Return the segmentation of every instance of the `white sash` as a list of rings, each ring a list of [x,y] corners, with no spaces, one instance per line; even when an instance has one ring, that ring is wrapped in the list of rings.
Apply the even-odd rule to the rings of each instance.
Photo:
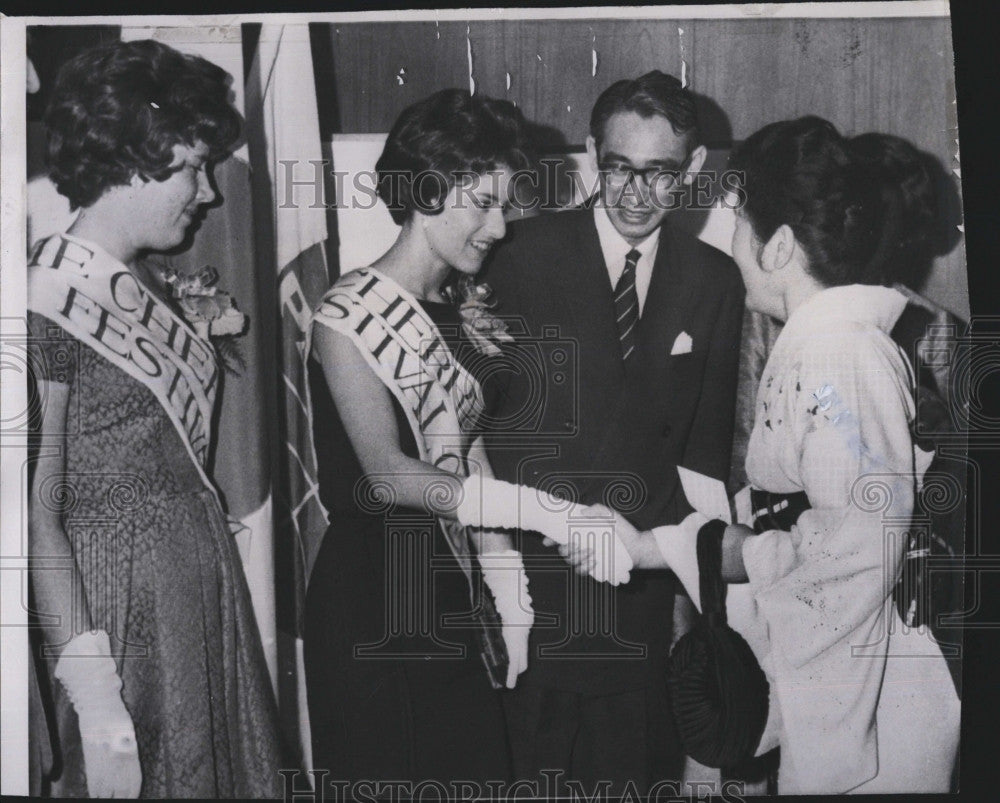
[[[478,383],[454,357],[437,328],[416,299],[396,282],[373,268],[363,268],[345,274],[328,291],[314,315],[314,321],[348,337],[400,404],[408,420],[423,461],[464,478],[470,473],[467,457],[469,438],[462,433],[474,426],[483,408],[482,392]],[[449,519],[439,519],[452,550],[467,576],[471,577],[469,538],[464,527]]]
[[[125,266],[95,245],[69,235],[57,234],[37,243],[29,260],[27,289],[28,309],[50,320],[152,391],[178,432],[206,488],[218,496],[204,469],[210,438],[210,421],[219,374],[213,346],[134,276]]]

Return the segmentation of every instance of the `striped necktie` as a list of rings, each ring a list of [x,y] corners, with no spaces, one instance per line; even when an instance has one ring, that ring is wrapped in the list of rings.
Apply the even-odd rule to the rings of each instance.
[[[641,254],[637,249],[633,249],[627,254],[625,268],[614,289],[614,299],[615,313],[618,327],[623,359],[626,363],[634,352],[636,344],[636,325],[639,319],[639,302],[636,286],[636,267]]]

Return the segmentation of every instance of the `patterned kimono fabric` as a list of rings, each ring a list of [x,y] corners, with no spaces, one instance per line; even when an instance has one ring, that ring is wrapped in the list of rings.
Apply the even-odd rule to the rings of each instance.
[[[780,744],[779,794],[866,792],[947,792],[958,743],[959,703],[943,656],[929,629],[906,628],[893,605],[892,590],[899,575],[917,491],[931,458],[912,442],[909,425],[915,413],[906,359],[889,335],[907,300],[892,288],[856,285],[824,289],[794,311],[777,339],[761,379],[745,468],[753,487],[776,494],[806,493],[810,506],[789,530],[774,529],[747,540],[743,552],[749,583],[731,586],[727,604],[731,625],[746,637],[767,675],[771,688],[769,721],[758,754]]]

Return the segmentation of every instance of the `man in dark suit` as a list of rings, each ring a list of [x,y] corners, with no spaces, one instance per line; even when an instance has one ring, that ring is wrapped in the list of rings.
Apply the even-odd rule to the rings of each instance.
[[[700,169],[707,151],[700,143],[693,96],[674,78],[657,71],[609,86],[594,106],[586,150],[600,171],[601,193],[583,207],[514,223],[486,274],[504,314],[524,324],[495,417],[498,431],[486,438],[496,477],[618,509],[639,529],[680,522],[690,510],[679,485],[678,464],[723,480],[729,472],[743,292],[737,269],[729,258],[668,222],[680,187]],[[630,583],[615,587],[572,573],[555,549],[531,532],[521,538],[535,613],[528,670],[505,696],[516,779],[535,780],[548,769],[592,792],[610,782],[610,794],[621,794],[631,782],[641,795],[660,779],[679,779],[683,763],[664,680],[677,582],[673,574],[633,571]],[[525,369],[524,354],[537,355],[535,369]]]

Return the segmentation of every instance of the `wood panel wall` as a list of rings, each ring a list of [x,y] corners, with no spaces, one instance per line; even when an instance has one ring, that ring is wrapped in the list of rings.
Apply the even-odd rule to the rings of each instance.
[[[599,93],[613,81],[655,69],[686,76],[690,88],[703,97],[703,127],[708,140],[721,145],[743,138],[769,122],[809,114],[825,116],[847,135],[876,130],[903,136],[936,158],[942,177],[951,176],[957,136],[950,22],[946,19],[591,20],[551,20],[313,24],[313,35],[326,62],[318,65],[318,91],[324,102],[323,134],[385,132],[403,107],[443,87],[469,87],[471,74],[477,92],[514,101],[531,121],[550,127],[569,145],[581,145],[587,135],[590,110]],[[954,228],[961,220],[954,177],[948,189],[953,202],[943,213],[952,236],[951,251],[937,259],[923,290],[929,297],[962,316],[968,317],[968,291],[963,244]]]

